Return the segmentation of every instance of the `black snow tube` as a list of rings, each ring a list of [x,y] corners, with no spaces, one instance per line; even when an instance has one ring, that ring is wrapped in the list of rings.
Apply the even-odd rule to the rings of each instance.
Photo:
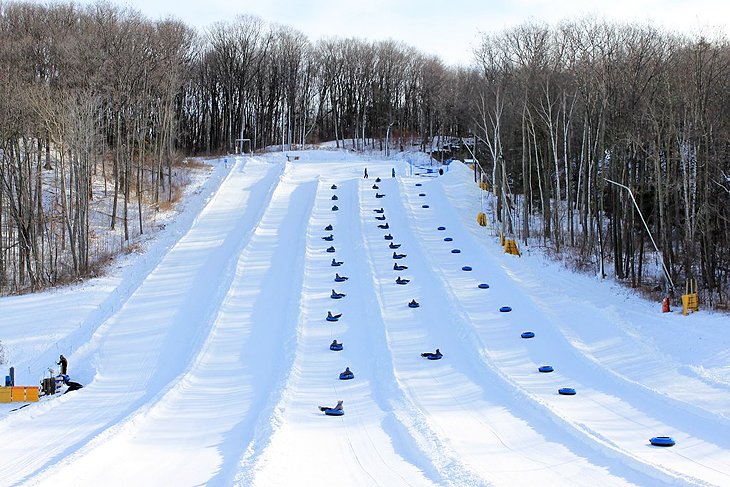
[[[389,248],[392,249],[397,249],[402,245],[400,244],[396,244],[392,242],[389,244]]]
[[[380,224],[379,223],[378,228],[383,229],[388,229],[390,228],[388,223],[387,222],[384,224]]]
[[[333,351],[342,351],[343,349],[343,344],[341,343],[337,343],[339,344],[331,344],[330,346],[330,350]]]
[[[422,208],[428,208],[431,206],[427,205],[422,205]]]
[[[408,267],[404,265],[400,265],[396,263],[394,263],[393,270],[398,271],[406,270]]]
[[[479,290],[480,289],[488,289],[489,287],[489,285],[485,283],[482,283],[478,285]]]
[[[329,236],[322,237],[323,240],[328,241],[333,241],[334,239],[333,235],[329,235]]]
[[[453,241],[453,238],[449,237],[445,237],[444,240],[444,241],[449,242]]]
[[[437,229],[437,230],[442,231],[446,230],[446,227],[442,226],[439,226]]]
[[[406,257],[408,255],[406,254],[399,254],[394,252],[392,258],[395,259],[401,259]]]
[[[427,195],[424,193],[419,193],[419,197],[424,197]]]
[[[378,198],[382,198],[386,195],[384,194],[380,194],[376,192],[375,197]]]
[[[333,195],[331,198],[331,200],[335,201],[338,200],[338,196],[337,195]]]
[[[331,187],[332,190],[336,190],[337,188],[337,187],[334,183]]]
[[[422,185],[422,183],[416,183],[415,186],[417,187],[421,187]]]
[[[385,240],[392,240],[393,238],[394,237],[390,234],[386,234],[384,237]]]
[[[461,250],[459,249],[453,249],[452,248],[451,253],[458,254],[456,253],[461,253]]]
[[[332,210],[333,211],[338,211],[339,209],[337,205],[333,205]]]
[[[463,266],[462,269],[464,271],[472,271],[472,267],[470,266]]]
[[[376,189],[375,190],[379,189],[379,185],[378,187],[377,184],[374,184],[372,187],[372,189]]]
[[[333,259],[331,263],[331,266],[336,266],[334,267],[340,266],[345,262],[341,261],[336,261]]]
[[[346,296],[345,295],[344,293],[339,293],[332,290],[331,296],[329,296],[333,299],[340,299]]]
[[[331,231],[333,230],[333,226],[330,224],[325,227],[325,231]]]
[[[376,216],[375,219],[381,221],[386,220],[386,217],[383,215],[379,216]]]
[[[349,279],[347,278],[349,277],[341,276],[336,276],[334,279],[335,282],[343,282]]]

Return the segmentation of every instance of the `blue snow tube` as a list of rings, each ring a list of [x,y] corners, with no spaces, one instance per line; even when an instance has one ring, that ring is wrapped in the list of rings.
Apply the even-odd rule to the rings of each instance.
[[[429,360],[439,360],[441,359],[443,355],[441,354],[430,353],[426,353],[421,355]]]
[[[349,380],[354,379],[354,374],[351,372],[343,372],[339,374],[339,379],[342,380]]]
[[[411,308],[416,308],[420,307],[420,304],[414,300],[412,300],[412,301],[408,303],[408,307]]]
[[[340,266],[345,262],[341,261],[336,261],[333,259],[331,263],[331,266],[336,266],[334,267]]]
[[[429,205],[422,205],[422,208],[429,208]]]
[[[462,269],[464,271],[472,271],[472,267],[470,266],[463,266]]]
[[[511,307],[505,306],[499,309],[500,312],[510,312],[512,310]]]
[[[460,249],[453,249],[452,248],[451,253],[458,254],[456,253],[461,253]]]
[[[576,390],[573,388],[566,387],[558,390],[558,393],[561,395],[576,395]]]
[[[328,241],[333,241],[334,239],[333,235],[329,235],[329,236],[322,237],[323,240]]]
[[[346,295],[342,293],[338,293],[334,292],[331,294],[331,298],[334,299],[340,299],[344,297]]]
[[[675,441],[673,438],[665,436],[657,436],[659,437],[654,437],[650,439],[650,443],[655,446],[670,447],[675,445]]]
[[[331,416],[343,416],[344,414],[344,410],[340,410],[329,408],[324,409],[324,414]]]
[[[336,249],[332,246],[331,246],[326,249],[326,252],[331,253],[337,252],[336,251]]]
[[[427,195],[424,193],[419,193],[419,197],[424,197]]]
[[[488,289],[489,287],[489,285],[485,283],[482,283],[478,285],[479,290],[480,289]]]
[[[442,226],[439,226],[437,229],[437,230],[442,231],[446,230],[446,227]]]
[[[338,276],[334,278],[335,283],[336,282],[343,282],[347,280],[348,278],[344,276]]]
[[[335,351],[342,351],[343,349],[343,344],[341,343],[337,343],[339,344],[331,344],[330,346],[330,350]]]
[[[535,333],[530,331],[526,331],[521,334],[521,338],[526,339],[533,338],[535,337]]]
[[[553,367],[549,365],[547,365],[539,367],[539,372],[546,373],[552,372],[554,371]]]
[[[453,238],[449,237],[445,237],[444,240],[444,241],[449,242],[453,241]]]
[[[339,321],[338,320],[339,318],[334,316],[330,317],[329,315],[327,318],[326,316],[326,321],[333,322]]]
[[[422,185],[422,183],[416,183],[415,186],[417,187],[421,187]]]

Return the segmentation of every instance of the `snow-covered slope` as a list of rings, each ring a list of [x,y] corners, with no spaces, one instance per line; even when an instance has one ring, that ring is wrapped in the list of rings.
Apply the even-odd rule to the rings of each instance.
[[[659,308],[612,286],[568,272],[535,256],[505,256],[489,231],[475,224],[480,196],[467,168],[455,162],[441,178],[399,161],[362,158],[343,151],[308,151],[255,158],[239,158],[230,170],[220,162],[207,184],[187,201],[187,209],[144,254],[132,257],[112,275],[63,291],[0,299],[0,338],[11,350],[18,383],[34,384],[61,352],[69,358],[71,378],[86,385],[83,389],[9,412],[14,405],[0,405],[0,435],[6,448],[0,458],[0,485],[306,485],[327,481],[345,485],[657,485],[730,485],[730,342],[724,336],[727,318],[702,312],[689,317],[659,313]],[[670,449],[650,446],[649,437],[671,435],[678,443]],[[343,399],[345,416],[326,417],[317,406],[331,406]],[[445,356],[429,362],[419,354],[439,348]],[[354,380],[337,379],[346,366],[354,372]],[[557,395],[560,387],[575,387],[576,396]],[[333,339],[345,343],[342,352],[328,350]],[[338,322],[326,322],[327,311],[343,314]],[[520,332],[535,331],[535,339],[521,339]],[[537,367],[550,364],[553,373],[539,373]],[[336,272],[350,279],[333,283]],[[333,289],[345,297],[331,299]],[[408,267],[396,272],[394,262]],[[408,308],[413,298],[422,306]],[[331,267],[333,257],[344,265]]]

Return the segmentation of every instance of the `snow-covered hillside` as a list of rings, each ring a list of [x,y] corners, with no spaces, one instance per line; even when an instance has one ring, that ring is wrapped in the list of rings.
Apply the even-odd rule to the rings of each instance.
[[[480,192],[467,168],[455,162],[442,177],[399,160],[365,158],[343,151],[309,151],[237,158],[232,166],[219,161],[203,189],[187,197],[185,210],[142,254],[128,257],[110,275],[69,289],[0,299],[0,337],[16,370],[16,384],[36,385],[62,352],[69,359],[69,374],[85,388],[10,412],[20,404],[0,404],[0,485],[313,485],[322,481],[343,485],[730,485],[730,340],[726,337],[727,317],[703,312],[685,318],[678,313],[661,314],[658,304],[646,302],[617,287],[569,272],[534,255],[518,258],[504,254],[492,232],[476,224]],[[344,417],[327,417],[317,406],[332,406],[344,400]],[[669,435],[677,441],[672,448],[650,446],[649,438]],[[420,354],[440,348],[442,360],[426,360]],[[352,380],[337,379],[346,366],[355,374]],[[561,387],[575,388],[575,396],[558,395]],[[334,339],[344,344],[343,351],[329,351]],[[328,312],[343,315],[337,322],[326,321]],[[546,364],[555,368],[551,374],[537,371]],[[535,332],[535,338],[521,339],[523,331]],[[348,280],[334,282],[336,272]],[[332,300],[333,290],[346,296]]]

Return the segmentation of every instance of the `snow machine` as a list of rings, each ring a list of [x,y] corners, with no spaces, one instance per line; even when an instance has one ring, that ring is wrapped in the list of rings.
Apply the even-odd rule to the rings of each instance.
[[[333,299],[340,299],[346,296],[344,293],[339,293],[337,292],[333,289],[330,297]]]
[[[389,244],[389,248],[392,249],[397,249],[402,245],[400,244],[396,244],[392,242]]]
[[[349,279],[349,278],[345,276],[340,276],[337,272],[336,275],[334,279],[335,282],[343,282]]]
[[[341,261],[336,261],[333,257],[331,264],[331,266],[340,266],[345,262]]]
[[[408,255],[406,254],[401,254],[394,252],[392,258],[395,259],[401,259],[406,257]]]
[[[416,308],[420,307],[420,304],[413,299],[412,301],[408,303],[408,307],[411,308]]]
[[[340,313],[333,315],[329,310],[326,319],[327,321],[334,322],[338,321],[339,319],[342,315],[342,313]]]

